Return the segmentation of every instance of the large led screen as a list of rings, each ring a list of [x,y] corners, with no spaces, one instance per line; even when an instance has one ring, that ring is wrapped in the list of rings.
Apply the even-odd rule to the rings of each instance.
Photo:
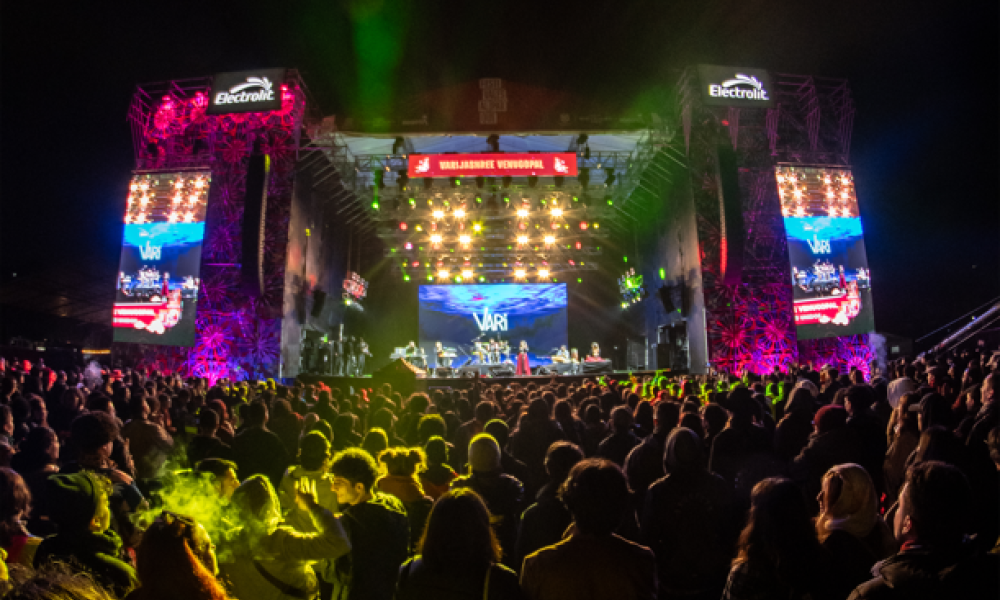
[[[205,170],[188,172],[147,174],[136,175],[131,182],[127,203],[123,241],[113,316],[114,341],[121,342],[183,346],[192,346],[194,342],[196,305],[200,283],[200,263],[205,224],[205,213],[211,174]]]
[[[567,289],[565,283],[549,284],[430,285],[419,286],[419,342],[433,366],[435,342],[441,341],[445,347],[455,348],[460,356],[453,365],[495,362],[474,355],[476,342],[508,342],[511,353],[501,354],[500,361],[516,360],[515,354],[521,341],[526,341],[529,347],[529,358],[531,366],[551,363],[550,355],[567,343]],[[405,345],[406,341],[401,340],[399,346]]]
[[[870,275],[852,176],[848,169],[782,167],[777,168],[776,176],[781,200],[791,266],[790,276],[794,292],[794,315],[798,339],[803,340],[868,333],[874,330]]]

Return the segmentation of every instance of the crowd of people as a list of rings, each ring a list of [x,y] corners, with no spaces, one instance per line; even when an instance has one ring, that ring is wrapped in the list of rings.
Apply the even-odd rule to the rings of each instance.
[[[0,362],[0,598],[18,599],[239,600],[682,599],[691,600],[955,598],[1000,598],[998,385],[1000,357],[980,348],[893,362],[882,372],[803,366],[769,374],[587,379],[571,383],[542,379],[526,385],[478,379],[469,387],[403,395],[387,384],[361,391],[316,385],[209,381],[153,372],[107,371],[95,378],[20,361]]]

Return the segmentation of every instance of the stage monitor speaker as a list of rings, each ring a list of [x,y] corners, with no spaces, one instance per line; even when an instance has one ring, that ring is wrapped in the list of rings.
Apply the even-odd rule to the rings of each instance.
[[[730,143],[722,143],[717,148],[717,181],[720,198],[720,273],[723,285],[738,285],[742,279],[744,244],[746,235],[744,227],[743,208],[740,195],[738,165],[736,153]]]
[[[515,370],[512,366],[506,365],[502,365],[500,366],[492,366],[488,368],[491,377],[511,377],[515,375]]]
[[[245,185],[241,239],[242,245],[241,282],[244,293],[253,298],[261,297],[264,292],[263,262],[267,205],[267,192],[270,162],[270,157],[262,152],[258,140],[250,156]]]
[[[435,376],[441,378],[449,378],[453,376],[453,369],[450,367],[436,367],[434,371]]]
[[[465,379],[466,378],[478,378],[480,371],[478,366],[463,366],[456,369],[457,377]]]
[[[603,361],[585,361],[581,363],[582,367],[582,372],[586,374],[595,373],[612,373],[612,365],[610,360],[605,360]]]
[[[311,312],[311,317],[317,318],[321,315],[327,296],[326,292],[318,289],[313,292],[313,304]]]

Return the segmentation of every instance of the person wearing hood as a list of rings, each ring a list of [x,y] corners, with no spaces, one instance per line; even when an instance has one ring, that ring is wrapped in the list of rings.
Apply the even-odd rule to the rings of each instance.
[[[239,512],[242,528],[220,554],[220,568],[226,580],[230,581],[233,595],[242,600],[286,600],[312,598],[320,588],[313,564],[325,560],[333,561],[351,551],[351,544],[339,520],[318,502],[317,482],[303,479],[297,484],[295,501],[298,509],[310,515],[314,523],[315,532],[304,532],[294,529],[283,519],[277,494],[265,475],[255,474],[241,484],[233,495],[232,503]],[[323,480],[320,485],[330,485]]]
[[[895,552],[896,546],[890,530],[880,516],[876,492],[870,476],[859,464],[842,464],[831,468],[823,478],[821,491],[817,500],[821,509],[815,523],[818,539],[830,558],[834,576],[831,580],[837,597],[846,597],[852,589],[870,578],[870,568],[878,561],[888,557]]]
[[[521,511],[523,507],[524,493],[522,484],[515,478],[503,473],[501,469],[501,454],[499,446],[494,438],[488,434],[483,433],[475,436],[469,445],[468,460],[471,474],[457,478],[451,484],[451,489],[469,488],[480,494],[490,511],[492,524],[496,530],[503,552],[503,564],[516,570],[515,548]]]
[[[35,553],[34,564],[36,568],[54,560],[69,563],[73,568],[87,572],[105,587],[122,597],[135,588],[138,582],[134,569],[120,559],[122,541],[116,533],[110,529],[111,515],[109,498],[112,492],[111,483],[102,476],[88,472],[51,475],[48,480],[49,518],[60,528],[58,533],[43,540]]]
[[[830,405],[821,407],[816,413],[814,419],[814,431],[807,445],[791,463],[789,470],[792,479],[802,488],[811,513],[815,514],[818,509],[814,500],[820,492],[822,478],[828,470],[838,464],[858,463],[864,455],[862,447],[855,431],[847,427],[848,412],[843,407]]]
[[[1000,598],[1000,555],[980,553],[967,539],[968,520],[973,508],[973,493],[968,481],[959,469],[939,461],[927,461],[914,466],[908,471],[893,522],[893,533],[900,546],[899,552],[875,565],[872,570],[874,578],[860,585],[851,594],[848,600],[886,600],[903,599],[914,600],[974,598]]]
[[[730,549],[735,536],[734,499],[732,487],[721,477],[708,471],[702,443],[696,433],[686,428],[675,428],[667,439],[663,462],[666,475],[651,485],[647,493],[640,523],[641,543],[649,547],[656,556],[660,597],[718,597],[722,592],[729,569]]]
[[[629,453],[625,461],[624,470],[629,482],[629,487],[637,496],[637,506],[641,507],[643,498],[649,486],[665,474],[663,458],[666,441],[669,434],[677,426],[680,415],[680,409],[677,403],[669,401],[660,401],[655,407],[653,433],[647,437]]]
[[[813,430],[813,417],[815,413],[815,403],[810,392],[805,387],[798,387],[793,391],[791,396],[784,408],[784,416],[776,427],[773,442],[775,454],[781,460],[788,462],[795,458],[808,443],[811,434]]]
[[[520,527],[518,533],[515,564],[521,564],[523,558],[539,549],[559,542],[573,518],[558,496],[559,489],[574,465],[583,460],[584,456],[580,447],[567,441],[560,441],[552,444],[547,452],[545,460],[545,469],[549,476],[548,482],[541,488],[535,497],[535,503],[528,507],[521,516]]]

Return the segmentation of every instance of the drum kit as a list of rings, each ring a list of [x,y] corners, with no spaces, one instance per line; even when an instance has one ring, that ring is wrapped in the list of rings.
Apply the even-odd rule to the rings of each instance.
[[[510,357],[511,353],[511,348],[509,342],[504,340],[499,340],[487,342],[481,340],[482,334],[471,340],[473,345],[471,355],[477,364],[500,364],[512,361]]]

